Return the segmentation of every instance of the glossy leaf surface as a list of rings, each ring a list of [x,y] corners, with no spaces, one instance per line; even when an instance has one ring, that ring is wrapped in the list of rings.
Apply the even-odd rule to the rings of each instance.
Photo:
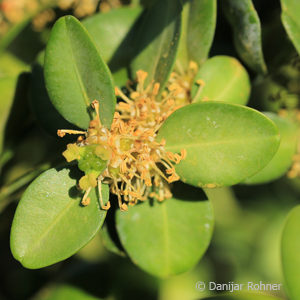
[[[299,257],[300,249],[300,207],[298,204],[290,213],[285,224],[282,236],[282,243],[281,247],[282,253],[282,263],[284,276],[287,290],[291,300],[299,299],[300,295],[300,288],[299,284],[300,272],[300,255]]]
[[[38,177],[26,190],[17,208],[12,225],[11,236],[11,249],[14,256],[25,267],[34,269],[44,267],[56,263],[69,257],[90,241],[100,228],[106,216],[106,211],[100,210],[97,196],[94,189],[90,194],[91,203],[84,208],[80,203],[83,193],[79,193],[76,187],[77,182],[71,170],[65,169],[58,171],[54,169],[50,169]],[[105,202],[108,200],[108,188],[103,185],[103,195]]]
[[[122,243],[132,261],[144,270],[153,275],[160,277],[166,277],[187,271],[195,265],[204,253],[208,246],[212,235],[212,225],[213,219],[211,206],[208,200],[196,201],[198,200],[189,201],[187,197],[180,199],[173,198],[160,202],[154,201],[152,202],[148,201],[129,208],[128,212],[124,212],[118,211],[116,216],[117,224],[117,230]],[[198,192],[199,200],[201,197],[201,191]]]
[[[245,63],[252,69],[257,72],[262,73],[266,73],[267,69],[265,63],[262,50],[261,37],[261,27],[259,18],[251,0],[224,0],[224,10],[228,20],[231,25],[233,31],[234,39],[235,46],[238,53]]]
[[[275,124],[262,114],[252,109],[242,106],[218,102],[202,102],[189,105],[179,109],[172,114],[165,122],[162,126],[157,137],[158,140],[166,139],[166,150],[173,152],[179,152],[184,148],[187,152],[187,157],[176,166],[176,170],[182,181],[197,186],[204,187],[227,186],[235,184],[254,174],[267,165],[278,149],[279,143],[279,135]]]
[[[227,56],[216,56],[207,60],[202,66],[196,75],[194,84],[192,88],[192,94],[193,102],[208,101],[206,100],[222,101],[230,103],[242,104],[245,105],[248,100],[250,92],[250,82],[248,74],[244,67],[235,58]],[[204,85],[199,85],[196,81],[203,79]]]
[[[49,41],[47,45],[45,57],[45,80],[47,89],[52,103],[65,119],[77,126],[83,128],[87,128],[92,115],[90,104],[95,99],[100,102],[100,114],[102,123],[108,128],[112,121],[115,103],[115,98],[113,86],[109,69],[102,60],[96,47],[86,30],[77,19],[71,16],[67,16],[59,19],[55,24],[52,30]]]

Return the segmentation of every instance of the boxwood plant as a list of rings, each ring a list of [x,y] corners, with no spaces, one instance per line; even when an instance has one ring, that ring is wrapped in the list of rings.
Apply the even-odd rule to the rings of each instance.
[[[203,256],[211,241],[214,224],[214,215],[210,199],[218,189],[241,183],[248,185],[269,182],[285,174],[292,164],[297,142],[297,127],[290,113],[288,118],[274,112],[261,112],[247,106],[250,95],[250,80],[247,70],[238,59],[224,55],[208,56],[214,36],[216,21],[216,0],[192,1],[165,0],[149,1],[145,7],[122,7],[86,18],[81,22],[71,15],[61,17],[54,24],[44,52],[40,54],[32,69],[31,104],[38,120],[48,132],[58,134],[57,138],[65,143],[60,163],[45,171],[29,185],[17,207],[11,230],[11,250],[13,255],[24,267],[32,269],[42,268],[69,258],[89,242],[100,229],[108,249],[129,257],[133,263],[152,275],[164,278],[190,270]],[[262,53],[260,23],[251,1],[223,0],[222,10],[233,27],[234,41],[238,53],[247,67],[261,76],[260,84],[265,84],[267,68]],[[289,255],[291,241],[288,234],[282,241],[285,274],[292,293],[299,296],[293,273],[293,264],[298,258]],[[291,15],[287,12],[293,4],[286,0],[283,4],[283,22],[295,46],[299,50],[299,24],[293,23]],[[299,226],[296,209],[291,215],[285,230]],[[112,222],[106,222],[107,215],[111,215]],[[256,94],[263,98],[257,87]]]

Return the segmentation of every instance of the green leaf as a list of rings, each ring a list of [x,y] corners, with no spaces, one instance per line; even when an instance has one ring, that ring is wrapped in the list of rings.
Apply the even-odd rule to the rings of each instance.
[[[300,298],[300,287],[299,283],[300,273],[300,255],[299,257],[300,249],[300,204],[291,211],[288,217],[283,230],[281,247],[282,253],[282,261],[283,271],[285,279],[286,287],[291,300],[296,300]]]
[[[281,117],[276,114],[272,113],[265,113],[265,115],[271,119],[276,125],[278,127],[281,138],[280,145],[278,150],[272,159],[267,165],[267,166],[253,176],[245,180],[244,183],[249,184],[267,183],[268,182],[276,179],[284,175],[289,169],[293,162],[293,157],[296,152],[298,139],[298,131],[296,125],[288,120]]]
[[[2,37],[1,36],[0,45],[0,53],[4,51],[9,45],[23,30],[28,24],[29,22],[30,24],[31,19],[32,18],[28,17],[26,18],[20,22],[19,22],[11,27],[6,34]]]
[[[50,296],[46,297],[46,300],[59,300],[63,299],[82,300],[101,300],[100,298],[93,296],[92,295],[77,287],[72,286],[70,285],[65,284],[57,286],[51,293]]]
[[[17,78],[13,77],[7,77],[5,78],[0,78],[0,88],[1,92],[0,101],[0,153],[2,152],[4,136],[4,131],[6,123],[12,103],[13,102],[14,90],[16,86],[17,80]]]
[[[121,242],[132,261],[145,271],[155,276],[164,278],[173,275],[187,271],[195,265],[203,255],[207,248],[211,239],[213,222],[212,209],[208,200],[199,201],[193,201],[189,200],[187,194],[177,199],[174,194],[174,198],[168,199],[161,202],[149,200],[145,202],[129,208],[127,212],[118,211],[116,217],[117,229]],[[201,192],[197,190],[199,200],[201,197]]]
[[[128,79],[127,70],[126,68],[133,54],[133,48],[130,35],[136,21],[141,12],[141,8],[122,7],[117,9],[114,9],[106,13],[100,13],[87,18],[82,22],[94,40],[100,54],[103,59],[109,66],[114,78],[114,83],[119,86],[125,85]]]
[[[4,115],[2,115],[3,134],[2,139],[3,156],[0,159],[1,164],[8,162],[7,158],[9,159],[16,154],[16,150],[19,150],[18,146],[20,146],[20,141],[23,140],[25,132],[28,132],[28,127],[30,112],[27,95],[30,82],[30,74],[26,72],[22,72],[19,76],[14,77],[14,79],[10,78],[6,78],[2,83],[4,84],[1,97],[0,98],[8,96],[7,98],[3,98],[1,102],[1,109],[4,108]],[[7,156],[7,155],[7,153],[11,153]]]
[[[118,243],[120,243],[119,241],[115,241],[112,236],[112,234],[109,229],[108,226],[108,224],[104,224],[101,231],[101,236],[104,247],[109,251],[117,255],[123,256],[124,258],[125,254],[122,248]]]
[[[2,150],[4,135],[5,126],[12,106],[19,78],[18,75],[23,71],[27,69],[27,66],[19,60],[10,54],[6,52],[1,54],[0,59],[0,92],[1,90],[0,97],[0,155]]]
[[[100,228],[106,216],[106,211],[100,210],[97,196],[95,190],[92,190],[90,194],[91,203],[84,208],[80,203],[82,196],[78,191],[76,187],[76,181],[74,172],[67,169],[60,170],[50,169],[38,177],[28,188],[25,192],[17,208],[12,225],[11,236],[11,249],[14,257],[21,262],[24,267],[32,269],[42,268],[68,258],[90,241]],[[103,196],[106,201],[109,195],[107,186],[103,185]]]
[[[179,41],[181,25],[181,11],[182,7],[179,0],[162,0],[156,2],[151,8],[147,10],[144,16],[142,24],[139,31],[136,36],[135,40],[136,50],[136,54],[131,65],[132,69],[132,76],[135,77],[136,71],[141,70],[148,72],[148,76],[146,80],[146,84],[153,80],[161,84],[161,91],[167,81],[174,64],[177,52]]]
[[[100,102],[100,114],[101,120],[105,127],[109,127],[112,122],[115,104],[115,97],[110,72],[108,68],[102,60],[97,49],[86,30],[77,19],[71,16],[67,16],[59,19],[55,24],[52,30],[49,41],[47,45],[45,57],[45,80],[47,89],[52,103],[65,119],[77,126],[83,128],[87,128],[91,117],[90,103],[95,99]]]
[[[192,89],[192,94],[193,102],[199,102],[205,100],[223,101],[226,102],[246,105],[250,94],[250,82],[248,74],[244,67],[235,58],[227,56],[216,56],[206,61],[197,73]],[[204,86],[197,84],[196,81],[200,79],[204,81]]]
[[[247,107],[219,102],[202,102],[183,107],[174,112],[163,124],[156,139],[160,140],[164,138],[166,141],[166,150],[173,152],[179,152],[184,148],[187,152],[187,157],[176,166],[176,170],[182,181],[197,186],[204,187],[229,186],[238,183],[254,174],[267,165],[278,149],[279,143],[279,136],[278,131],[274,123],[265,116],[257,111]]]
[[[294,45],[299,55],[300,55],[300,2],[296,0],[281,0],[282,14],[281,16],[283,24],[287,33]]]
[[[117,51],[119,55],[118,59],[121,63],[125,61],[131,56],[132,46],[127,48],[124,47],[120,53],[118,50],[122,43],[125,39],[141,12],[141,8],[122,7],[117,9],[114,9],[106,13],[99,13],[90,17],[86,18],[82,23],[92,37],[94,41],[103,60],[107,63],[113,58]]]
[[[261,27],[259,18],[251,0],[226,0],[222,1],[225,14],[232,28],[234,37],[234,41],[236,49],[238,53],[243,60],[250,68],[259,73],[266,73],[267,69],[265,63],[262,50],[261,39]]]
[[[182,20],[182,33],[178,53],[178,57],[176,63],[176,67],[183,72],[187,69],[189,61],[194,61],[200,65],[206,60],[212,43],[215,31],[217,5],[215,0],[189,0],[184,4]]]

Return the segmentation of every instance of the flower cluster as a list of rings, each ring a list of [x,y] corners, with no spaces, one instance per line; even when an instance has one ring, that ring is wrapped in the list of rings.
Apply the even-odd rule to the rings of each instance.
[[[107,183],[110,187],[110,191],[118,197],[119,206],[121,210],[127,210],[127,204],[134,205],[139,200],[143,201],[150,197],[161,201],[172,196],[169,187],[169,183],[179,180],[174,166],[186,157],[186,152],[183,148],[180,154],[165,151],[165,140],[157,141],[155,138],[160,127],[169,115],[185,104],[177,102],[178,89],[173,86],[169,88],[169,92],[159,95],[160,85],[152,82],[145,87],[147,72],[137,71],[137,86],[135,90],[128,86],[129,96],[125,95],[120,89],[116,88],[116,95],[121,98],[117,105],[112,124],[110,129],[105,128],[100,122],[99,103],[95,100],[92,104],[97,115],[90,123],[87,132],[68,130],[59,130],[58,135],[62,137],[67,133],[80,135],[76,143],[67,145],[67,149],[63,154],[68,162],[77,160],[79,168],[86,173],[79,181],[79,187],[86,192],[81,203],[86,206],[89,202],[88,195],[92,188],[98,186],[101,208],[106,209],[110,208],[110,203],[104,204],[101,197],[101,183]]]

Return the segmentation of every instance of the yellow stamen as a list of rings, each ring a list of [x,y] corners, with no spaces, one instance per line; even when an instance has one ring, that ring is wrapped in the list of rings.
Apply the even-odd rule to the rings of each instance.
[[[98,191],[100,203],[101,209],[106,210],[108,210],[111,206],[110,202],[109,200],[105,206],[103,202],[102,191],[102,184],[100,179],[98,176],[97,183],[98,187]]]
[[[57,131],[57,135],[60,137],[64,137],[67,134],[79,134],[86,135],[87,132],[83,131],[73,130],[69,130],[61,129]]]
[[[88,196],[92,188],[91,187],[87,189],[85,193],[81,202],[82,205],[85,206],[86,206],[90,204],[90,198]]]

